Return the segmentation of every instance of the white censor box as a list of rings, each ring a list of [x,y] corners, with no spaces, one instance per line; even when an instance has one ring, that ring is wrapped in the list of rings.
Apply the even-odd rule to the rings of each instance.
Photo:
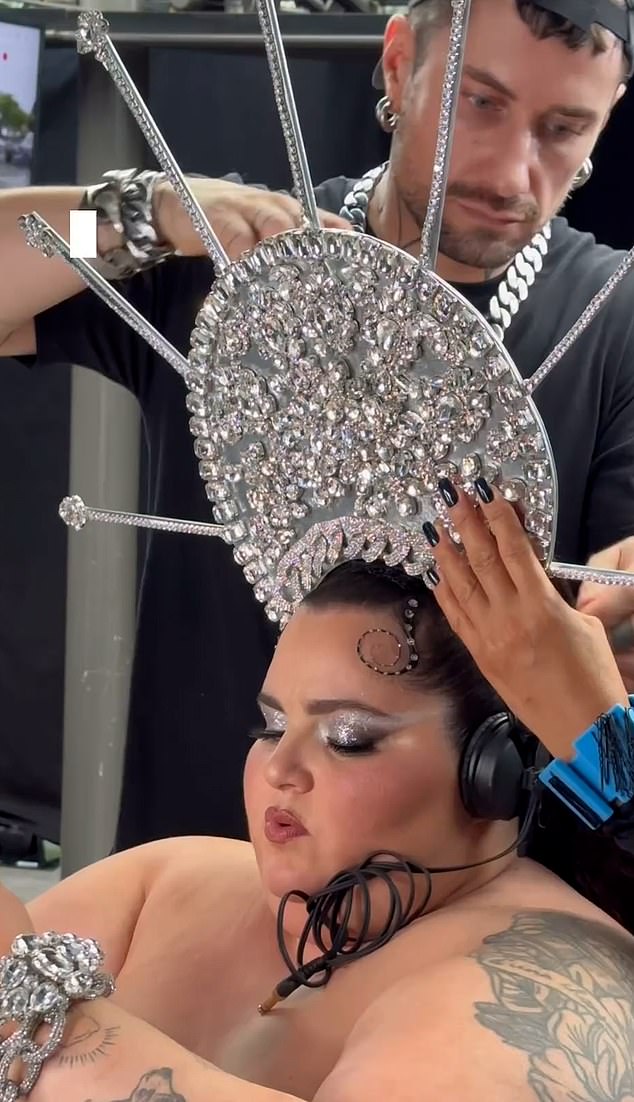
[[[97,258],[98,254],[97,247],[97,212],[93,210],[71,210],[70,215],[70,227],[69,242],[71,258],[75,258],[88,260]]]

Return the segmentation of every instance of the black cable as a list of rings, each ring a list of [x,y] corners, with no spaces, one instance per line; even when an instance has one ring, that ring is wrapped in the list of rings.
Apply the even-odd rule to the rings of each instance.
[[[419,866],[394,853],[374,854],[360,865],[343,871],[331,879],[324,888],[310,895],[298,890],[287,892],[280,901],[277,918],[277,939],[281,955],[290,974],[276,986],[270,997],[258,1006],[259,1013],[265,1014],[300,987],[319,988],[328,983],[334,971],[346,964],[361,959],[387,944],[396,933],[423,915],[429,902],[432,890],[432,875],[466,871],[492,863],[523,847],[533,826],[540,804],[539,788],[536,784],[531,793],[523,824],[514,842],[497,854],[469,864],[427,868]],[[287,946],[283,920],[290,900],[300,900],[305,904],[308,916],[298,942],[294,961]],[[372,917],[369,885],[378,879],[388,890],[390,904],[386,920],[380,932],[366,940]],[[422,903],[413,910],[416,891],[414,875],[423,875],[426,880],[426,890]],[[349,927],[353,906],[361,907],[362,919],[358,934],[351,934]],[[401,874],[407,878],[409,889],[406,904],[391,877]],[[307,964],[303,961],[310,935],[322,954]]]

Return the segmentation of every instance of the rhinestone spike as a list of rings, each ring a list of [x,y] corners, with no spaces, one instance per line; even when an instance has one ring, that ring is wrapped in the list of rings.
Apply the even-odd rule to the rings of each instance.
[[[289,165],[296,193],[301,203],[306,224],[318,230],[319,224],[319,217],[306,154],[300,128],[277,17],[275,0],[256,0],[260,23],[268,59],[275,97],[289,160]]]
[[[449,38],[449,44],[442,89],[436,146],[430,191],[424,224],[422,229],[419,266],[424,270],[434,269],[436,262],[452,144],[453,126],[458,100],[467,27],[470,10],[470,0],[452,0],[452,17]]]
[[[631,269],[634,264],[634,247],[625,256],[615,271],[595,295],[578,320],[564,336],[544,362],[525,383],[526,390],[530,395],[537,389],[585,330],[602,308],[606,300]]]
[[[69,527],[79,530],[89,521],[137,527],[193,535],[222,536],[224,530],[222,525],[217,525],[152,516],[148,516],[118,511],[97,509],[87,506],[77,494],[63,500],[59,508],[59,515]]]
[[[21,217],[19,222],[28,244],[41,250],[45,256],[59,255],[75,270],[86,284],[119,316],[133,329],[164,359],[181,375],[188,373],[189,367],[187,359],[176,349],[96,270],[82,259],[71,257],[69,245],[48,223],[36,214]]]
[[[183,174],[146,106],[108,35],[108,24],[101,12],[89,11],[79,14],[76,39],[78,52],[82,54],[93,53],[111,77],[185,209],[199,238],[220,272],[229,264],[229,258],[202,208],[193,194]]]

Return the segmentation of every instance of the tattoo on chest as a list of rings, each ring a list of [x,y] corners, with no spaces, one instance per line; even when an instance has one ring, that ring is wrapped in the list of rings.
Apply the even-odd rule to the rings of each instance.
[[[95,1018],[88,1014],[81,1014],[73,1023],[70,1029],[65,1036],[64,1041],[56,1057],[56,1064],[72,1068],[95,1063],[99,1058],[107,1055],[116,1045],[120,1031],[118,1027],[103,1027]]]
[[[634,951],[626,936],[598,923],[561,913],[534,911],[516,915],[510,928],[487,937],[473,956],[487,973],[495,1001],[475,1003],[477,1023],[497,1034],[507,1045],[528,1054],[528,1082],[539,1102],[558,1102],[565,1097],[580,1102],[631,1102],[634,1097]]]
[[[160,1068],[151,1070],[144,1074],[131,1093],[123,1099],[112,1099],[107,1102],[189,1102],[186,1098],[175,1090],[173,1084],[173,1069],[167,1068]],[[96,1100],[87,1099],[86,1102],[96,1102]]]

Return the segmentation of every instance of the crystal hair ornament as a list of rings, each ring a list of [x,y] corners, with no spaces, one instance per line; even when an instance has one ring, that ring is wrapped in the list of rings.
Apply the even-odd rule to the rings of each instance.
[[[408,598],[402,613],[402,626],[405,638],[404,644],[392,631],[382,628],[374,628],[363,633],[357,643],[357,654],[361,661],[372,670],[385,676],[397,676],[412,671],[419,661],[415,638],[415,617],[420,603],[414,598]]]
[[[440,519],[457,540],[438,482],[447,477],[473,494],[473,480],[482,475],[506,498],[521,504],[527,529],[550,576],[633,586],[634,574],[553,562],[559,493],[552,449],[532,394],[604,303],[634,261],[633,249],[536,374],[525,383],[498,334],[460,293],[435,274],[425,257],[434,256],[451,149],[451,124],[459,88],[469,3],[454,0],[430,205],[422,232],[421,260],[362,232],[321,229],[315,219],[314,198],[273,0],[258,0],[258,10],[293,179],[303,213],[303,226],[265,240],[234,262],[217,264],[216,279],[196,319],[185,378],[194,450],[218,527],[216,533],[228,543],[269,617],[282,624],[326,572],[345,560],[381,561],[421,577],[435,561],[421,530],[424,522]],[[180,198],[190,198],[188,187],[111,44],[103,16],[90,11],[80,16],[79,49],[96,55],[111,73]],[[167,520],[86,509],[93,519],[166,528]],[[90,275],[92,288],[129,324],[129,306]],[[172,347],[150,330],[143,334],[171,363]],[[198,232],[201,223],[193,201],[184,203]],[[46,251],[69,256],[49,234]],[[93,269],[69,260],[84,278]]]

